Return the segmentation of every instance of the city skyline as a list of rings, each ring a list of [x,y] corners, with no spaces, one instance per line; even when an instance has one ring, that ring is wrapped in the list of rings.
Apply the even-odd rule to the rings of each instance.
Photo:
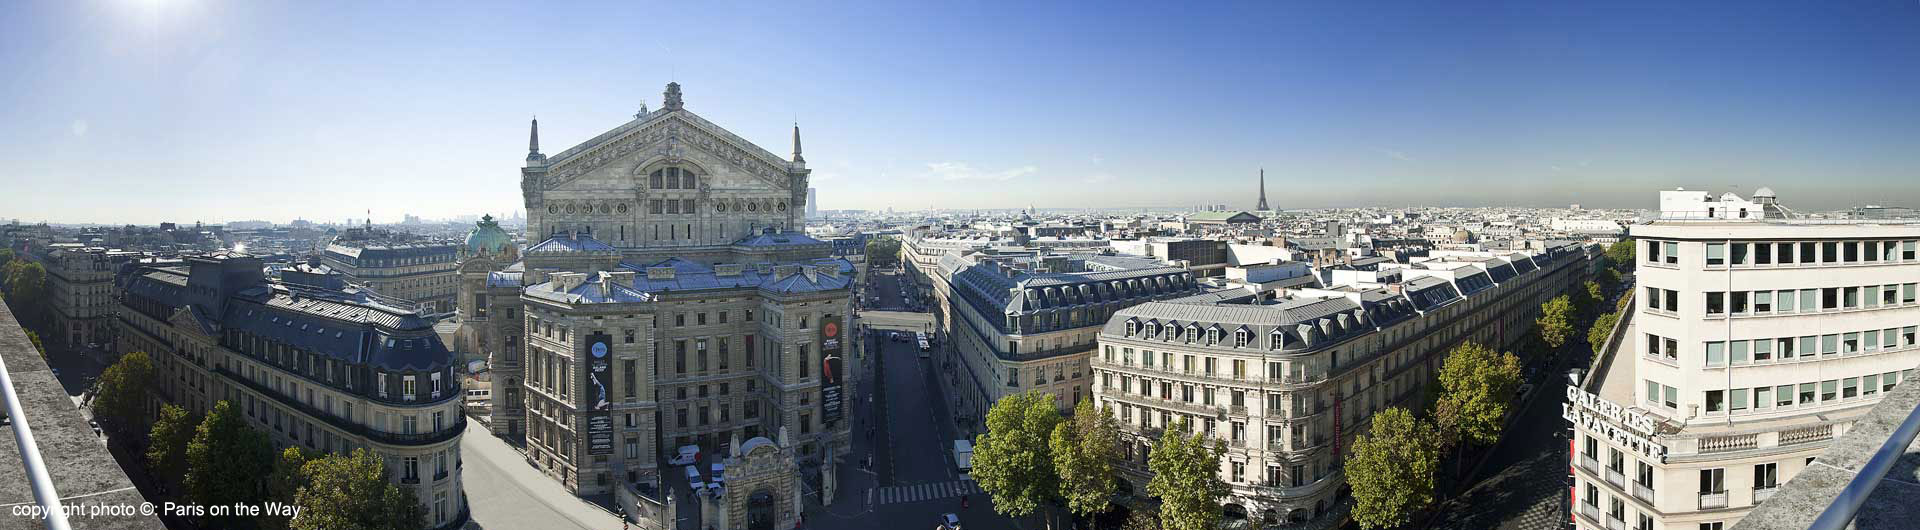
[[[0,106],[16,123],[0,133],[0,151],[10,159],[0,213],[28,221],[148,224],[213,217],[268,220],[420,217],[441,218],[514,209],[527,118],[541,115],[547,151],[557,152],[627,120],[644,103],[657,109],[667,80],[685,85],[687,105],[760,145],[782,145],[796,120],[805,136],[822,210],[1014,209],[1045,195],[1049,208],[1210,206],[1251,209],[1262,167],[1274,208],[1433,206],[1565,206],[1651,209],[1643,190],[1682,187],[1743,194],[1768,185],[1805,210],[1920,203],[1910,168],[1920,161],[1920,109],[1904,103],[1902,89],[1920,78],[1920,36],[1906,30],[1920,6],[1788,7],[1728,11],[1642,6],[1474,6],[1466,10],[1224,6],[1208,12],[1167,13],[1072,6],[1026,7],[1017,18],[994,6],[837,9],[811,4],[751,17],[676,8],[619,9],[562,27],[540,25],[541,12],[511,4],[453,13],[427,5],[391,8],[84,2],[32,5],[0,24],[0,64],[13,71]]]

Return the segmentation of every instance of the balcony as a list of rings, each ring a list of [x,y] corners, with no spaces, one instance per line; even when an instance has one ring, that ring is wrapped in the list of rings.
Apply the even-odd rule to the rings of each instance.
[[[1643,484],[1636,480],[1632,486],[1632,495],[1639,500],[1649,503],[1655,502],[1654,489],[1647,485]]]
[[[364,437],[371,441],[391,445],[417,446],[438,444],[453,439],[464,432],[467,421],[466,415],[457,413],[453,415],[453,420],[441,429],[424,433],[389,433],[343,419],[333,414],[302,402],[282,395],[270,388],[239,376],[222,367],[215,367],[213,372],[269,398],[283,406],[293,409],[311,418],[323,421],[334,428],[353,435]],[[454,399],[461,395],[457,393],[445,399]]]
[[[1724,489],[1720,491],[1700,493],[1698,496],[1698,508],[1703,510],[1708,509],[1715,509],[1727,507],[1727,493]]]
[[[1580,467],[1590,473],[1598,475],[1600,469],[1596,459],[1593,456],[1582,454],[1579,460]]]
[[[1753,498],[1756,505],[1770,499],[1779,489],[1777,485],[1772,487],[1760,488],[1755,488],[1753,491]]]
[[[1589,519],[1597,522],[1603,520],[1600,507],[1595,504],[1589,504],[1582,502],[1579,506],[1579,513],[1583,516]]]
[[[1625,488],[1625,483],[1623,475],[1621,471],[1613,468],[1609,468],[1605,470],[1605,478],[1608,483],[1616,488]]]
[[[1623,520],[1614,515],[1611,515],[1605,519],[1606,528],[1609,530],[1625,530],[1626,524]]]

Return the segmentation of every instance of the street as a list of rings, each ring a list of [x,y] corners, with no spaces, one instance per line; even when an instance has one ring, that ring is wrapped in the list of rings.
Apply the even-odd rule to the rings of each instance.
[[[862,312],[870,331],[862,339],[876,358],[880,385],[871,405],[862,404],[855,416],[855,462],[842,469],[840,498],[819,517],[810,515],[805,527],[840,530],[879,528],[931,528],[942,513],[957,513],[967,529],[1019,528],[1011,519],[993,513],[991,502],[975,483],[960,476],[953,461],[952,444],[957,435],[948,402],[935,379],[931,358],[923,359],[915,340],[890,340],[892,329],[872,329],[875,325],[911,329],[926,321],[925,314],[893,311]],[[874,308],[899,309],[910,305],[901,296],[900,283],[907,279],[891,272],[871,274],[868,297],[879,296]],[[872,470],[860,470],[859,462],[870,454],[873,458]],[[962,497],[966,497],[968,508],[962,508]],[[872,427],[872,439],[866,433]]]

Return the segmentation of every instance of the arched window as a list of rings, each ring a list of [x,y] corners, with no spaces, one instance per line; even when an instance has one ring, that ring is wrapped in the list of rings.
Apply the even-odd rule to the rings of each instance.
[[[660,189],[664,188],[664,170],[656,170],[650,174],[649,184],[651,189]]]

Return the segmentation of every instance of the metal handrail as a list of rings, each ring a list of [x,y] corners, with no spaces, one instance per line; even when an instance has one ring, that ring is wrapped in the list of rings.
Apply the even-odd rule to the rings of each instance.
[[[1904,455],[1906,449],[1920,432],[1920,407],[1908,413],[1905,419],[1843,489],[1836,494],[1833,502],[1819,514],[1808,530],[1843,530],[1851,524],[1858,512],[1896,462]]]
[[[50,530],[69,530],[66,514],[62,509],[59,495],[49,475],[23,409],[4,360],[0,360],[0,388],[4,389],[7,413],[11,419],[23,466],[31,484],[36,502],[44,511],[46,528]]]

